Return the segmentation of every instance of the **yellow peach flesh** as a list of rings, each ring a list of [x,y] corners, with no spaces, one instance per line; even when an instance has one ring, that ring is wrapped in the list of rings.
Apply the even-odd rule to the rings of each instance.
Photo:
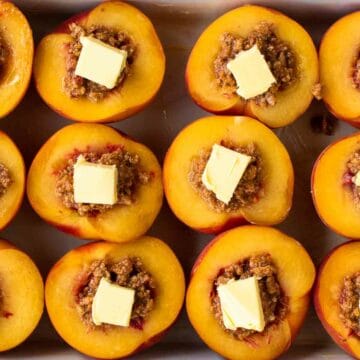
[[[291,206],[294,178],[292,165],[288,153],[277,137],[267,128],[259,122],[248,117],[213,116],[197,120],[181,131],[169,149],[164,164],[164,185],[166,196],[170,206],[177,217],[194,229],[211,231],[220,229],[233,219],[244,218],[249,222],[264,225],[279,223],[285,218]],[[202,149],[211,149],[212,145],[225,139],[240,145],[245,145],[254,142],[257,146],[263,160],[264,196],[255,204],[244,208],[232,213],[221,213],[213,211],[208,205],[196,192],[188,180],[190,164],[194,156],[198,155]]]
[[[322,96],[324,101],[335,115],[340,118],[348,121],[352,121],[354,126],[359,126],[360,110],[360,91],[355,88],[352,79],[352,71],[359,53],[360,41],[360,35],[356,29],[360,20],[360,11],[348,15],[340,19],[329,28],[322,40],[319,53],[320,71],[320,79],[322,86]]]
[[[287,350],[305,318],[309,302],[309,294],[315,278],[315,268],[309,256],[305,250],[298,242],[275,229],[257,226],[243,226],[226,232],[215,238],[199,257],[187,293],[186,304],[189,317],[192,324],[200,336],[210,348],[227,358],[238,360],[253,358],[266,360],[276,358]],[[256,335],[248,343],[236,340],[222,329],[213,315],[210,300],[210,295],[213,290],[213,282],[221,268],[230,265],[259,252],[270,254],[277,268],[278,280],[283,291],[289,302],[289,311],[285,319],[272,329],[267,336]],[[288,254],[297,254],[292,257]]]
[[[319,272],[314,296],[315,306],[318,315],[329,334],[339,346],[356,358],[360,358],[360,341],[344,324],[340,317],[340,312],[339,299],[342,288],[344,284],[344,277],[351,276],[360,270],[358,263],[360,252],[360,242],[354,241],[340,246],[331,252],[323,263]]]
[[[149,19],[137,9],[132,6],[119,1],[109,1],[101,4],[76,21],[86,27],[93,25],[100,25],[121,31],[126,31],[132,38],[136,46],[136,57],[131,67],[131,73],[120,89],[115,91],[99,102],[92,102],[85,98],[73,99],[66,94],[63,83],[66,70],[66,44],[71,41],[71,35],[64,33],[53,33],[42,39],[37,49],[34,64],[34,75],[37,88],[46,103],[56,111],[71,119],[86,122],[107,122],[124,119],[145,107],[153,98],[159,89],[164,75],[165,65],[165,58],[161,44]]]
[[[0,229],[6,227],[16,214],[20,207],[23,199],[25,187],[25,165],[22,156],[20,152],[12,140],[4,133],[0,131],[0,164],[3,164],[9,171],[12,181],[12,183],[0,199]]]
[[[21,100],[27,90],[31,76],[34,49],[32,33],[31,29],[25,17],[17,7],[10,2],[4,1],[0,1],[0,34],[5,47],[8,51],[3,70],[1,71],[0,82],[0,97],[1,101],[0,110],[0,117],[6,116],[9,112],[13,110]]]
[[[277,11],[259,6],[247,5],[233,10],[225,14],[213,22],[201,35],[193,49],[188,62],[186,72],[186,78],[189,91],[195,102],[210,112],[234,115],[247,115],[255,117],[271,127],[279,127],[284,126],[294,121],[307,109],[313,97],[312,90],[313,85],[318,81],[318,63],[316,50],[310,36],[298,23]],[[278,37],[289,45],[296,55],[298,71],[298,80],[287,89],[276,94],[277,102],[275,106],[263,108],[259,106],[252,100],[246,102],[236,95],[230,96],[224,96],[216,83],[213,67],[213,62],[220,48],[213,45],[219,42],[222,35],[227,32],[236,34],[245,37],[261,22],[267,22],[274,25],[275,31]]]
[[[90,356],[109,359],[128,356],[135,352],[166,330],[175,321],[183,303],[185,288],[184,276],[181,266],[174,254],[168,246],[160,240],[150,237],[142,237],[135,242],[119,244],[99,242],[77,248],[64,256],[50,271],[46,284],[46,302],[49,315],[54,326],[61,336],[72,346],[78,350]],[[107,332],[97,329],[89,332],[86,326],[82,321],[76,307],[75,292],[87,266],[95,260],[107,258],[112,262],[128,256],[135,256],[141,259],[147,271],[154,277],[156,284],[156,291],[155,306],[144,323],[143,330],[133,328],[113,327]]]
[[[37,325],[42,315],[44,304],[44,288],[42,278],[36,266],[27,255],[10,244],[0,239],[0,289],[1,293],[0,312],[0,352],[13,348],[21,343],[30,335]]]
[[[112,128],[103,125],[89,124],[75,124],[64,128],[51,137],[44,145],[36,156],[30,168],[27,185],[27,192],[30,203],[38,214],[47,221],[63,230],[86,239],[104,239],[118,242],[131,240],[145,233],[155,219],[162,205],[162,194],[161,169],[155,156],[150,150],[143,145],[127,138]],[[76,151],[89,151],[89,149],[104,151],[109,146],[123,146],[127,151],[139,154],[142,168],[153,175],[149,183],[141,186],[138,190],[135,202],[128,206],[116,206],[103,214],[95,217],[81,216],[74,211],[65,207],[56,194],[56,173],[65,163],[68,157]]]
[[[320,155],[314,166],[312,178],[312,191],[314,203],[320,218],[331,228],[335,231],[347,237],[356,239],[360,237],[360,210],[356,207],[350,186],[344,184],[344,176],[347,170],[346,163],[350,159],[353,152],[360,148],[360,137],[357,133],[331,145]]]

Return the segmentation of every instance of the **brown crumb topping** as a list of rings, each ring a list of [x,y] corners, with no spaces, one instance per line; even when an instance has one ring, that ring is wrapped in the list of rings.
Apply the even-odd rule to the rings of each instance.
[[[355,89],[360,90],[360,52],[359,50],[357,57],[354,62],[354,64],[352,68],[352,84]]]
[[[3,69],[7,60],[8,56],[8,51],[6,46],[3,40],[0,35],[0,71],[1,73]]]
[[[321,83],[317,83],[313,85],[312,89],[312,93],[314,97],[318,100],[321,100],[322,98],[322,87]]]
[[[214,71],[217,84],[221,89],[225,96],[231,96],[236,94],[236,80],[227,68],[227,63],[237,55],[241,51],[250,49],[256,44],[261,52],[264,56],[272,73],[276,80],[276,83],[272,85],[266,93],[253,98],[257,105],[264,107],[269,106],[274,106],[276,102],[276,93],[289,87],[296,79],[297,75],[296,58],[294,53],[288,44],[278,38],[275,32],[275,25],[264,22],[260,22],[246,38],[242,37],[236,34],[228,33],[224,33],[220,39],[220,47],[214,62]]]
[[[2,164],[0,162],[0,197],[4,195],[10,186],[13,182],[11,175],[8,168]]]
[[[225,284],[230,280],[244,279],[255,276],[259,279],[258,281],[265,322],[265,328],[262,334],[266,333],[271,326],[275,325],[286,316],[288,308],[288,302],[286,297],[283,293],[277,278],[277,270],[273,262],[270,254],[264,253],[252,256],[236,263],[228,266],[220,270],[218,275],[214,282],[213,290],[211,294],[211,302],[213,313],[216,319],[225,331],[233,336],[236,340],[248,340],[250,336],[260,332],[241,328],[234,330],[226,329],[223,322],[220,299],[217,293],[217,285]]]
[[[147,272],[140,258],[136,257],[126,257],[115,263],[104,260],[97,260],[90,264],[86,276],[86,282],[79,291],[76,297],[77,308],[83,322],[85,323],[89,330],[93,330],[96,326],[92,320],[92,303],[101,279],[104,278],[120,286],[130,288],[135,290],[135,300],[131,316],[130,326],[138,329],[142,329],[143,325],[154,306],[155,296],[155,282],[151,274]],[[105,324],[101,325],[103,330],[113,327],[113,325]]]
[[[102,152],[86,152],[73,154],[67,161],[65,166],[57,173],[56,190],[56,194],[67,208],[77,211],[80,216],[95,216],[106,211],[111,209],[115,206],[128,206],[134,203],[136,199],[136,194],[139,186],[147,184],[151,181],[151,173],[147,172],[142,169],[139,155],[131,153],[120,147],[113,149],[109,149]],[[118,200],[116,204],[110,205],[75,203],[74,198],[73,177],[75,164],[79,155],[83,155],[86,160],[93,163],[108,165],[116,165],[118,170]]]
[[[340,317],[343,322],[348,329],[357,336],[360,336],[360,312],[359,308],[360,294],[360,272],[357,272],[351,276],[347,276],[344,278],[343,287],[341,291],[339,299],[340,311]]]
[[[353,181],[353,177],[357,174],[358,171],[360,171],[360,147],[359,149],[352,153],[346,165],[346,169],[343,178],[343,184],[350,187],[352,192],[355,205],[360,208],[360,186],[356,186]]]
[[[66,71],[67,71],[64,83],[65,90],[68,95],[73,98],[78,98],[85,97],[94,102],[99,101],[116,89],[118,90],[130,73],[130,67],[134,60],[136,51],[135,45],[129,35],[124,32],[111,29],[101,26],[97,26],[93,25],[89,28],[85,28],[75,23],[71,23],[69,26],[70,31],[73,41],[69,43],[67,48]],[[80,40],[80,36],[88,36],[93,37],[110,45],[116,48],[127,51],[127,62],[126,66],[119,77],[116,85],[114,89],[109,89],[99,84],[75,75],[75,71],[82,47]]]
[[[261,195],[262,184],[261,179],[262,162],[261,157],[254,142],[245,146],[239,146],[228,141],[223,140],[219,144],[230,149],[252,157],[252,161],[248,166],[236,189],[232,198],[228,204],[226,204],[216,198],[215,194],[204,186],[202,179],[202,175],[211,154],[211,149],[205,149],[200,152],[200,154],[194,157],[191,164],[188,178],[192,186],[204,201],[206,201],[210,208],[218,212],[231,212],[236,211],[240,208],[256,203]]]

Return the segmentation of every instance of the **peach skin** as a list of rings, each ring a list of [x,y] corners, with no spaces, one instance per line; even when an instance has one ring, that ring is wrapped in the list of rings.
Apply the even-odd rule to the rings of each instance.
[[[144,236],[134,242],[118,244],[105,242],[98,242],[89,244],[70,251],[53,266],[47,278],[45,294],[48,313],[55,328],[61,337],[71,346],[77,350],[89,356],[105,359],[115,359],[127,357],[156,343],[177,318],[183,304],[185,289],[184,275],[180,264],[172,250],[161,240],[151,237]],[[91,263],[97,260],[102,260],[114,263],[126,257],[136,257],[140,259],[145,269],[154,279],[154,305],[141,326],[133,326],[125,327],[109,325],[105,328],[101,326],[93,326],[90,330],[83,321],[78,310],[78,297],[79,289],[83,289],[89,279],[87,271]]]
[[[60,26],[52,33],[44,37],[40,42],[36,51],[34,62],[34,76],[36,88],[43,99],[52,109],[63,116],[75,121],[105,123],[124,119],[140,111],[150,103],[157,93],[162,82],[165,70],[165,56],[159,39],[151,22],[141,11],[130,5],[120,1],[106,1],[89,11],[73,17]],[[67,48],[72,40],[69,27],[71,23],[79,24],[85,28],[89,28],[94,25],[125,32],[132,40],[136,49],[134,60],[131,65],[131,73],[126,78],[120,88],[112,91],[105,97],[97,102],[85,97],[74,98],[65,93],[63,84],[67,69]]]
[[[63,128],[53,135],[42,147],[34,159],[29,171],[27,185],[27,193],[29,201],[33,208],[43,219],[61,230],[85,239],[105,240],[119,242],[132,240],[144,234],[153,223],[162,205],[163,192],[160,166],[154,154],[144,145],[133,140],[110,127],[98,124],[74,124]],[[139,156],[140,164],[144,172],[149,175],[149,182],[145,184],[140,183],[134,195],[134,200],[131,204],[125,205],[118,204],[107,210],[96,215],[88,214],[82,215],[72,208],[66,207],[56,191],[59,172],[66,167],[70,158],[84,152],[91,152],[106,153],[118,148]]]
[[[0,197],[0,206],[1,210],[0,215],[0,230],[5,228],[13,219],[19,210],[23,200],[25,189],[25,166],[23,158],[15,143],[5,133],[0,131],[0,163],[8,170],[11,181],[10,185],[6,188],[4,192]]]
[[[313,87],[318,81],[318,59],[316,49],[310,36],[303,27],[293,20],[281,13],[272,9],[254,5],[245,5],[230,11],[221,16],[208,26],[198,39],[189,57],[186,70],[186,81],[189,92],[194,101],[205,110],[216,114],[231,115],[247,115],[258,119],[270,127],[276,128],[290,124],[306,111],[313,98]],[[223,34],[236,34],[245,39],[255,27],[262,23],[267,23],[273,26],[276,36],[288,45],[295,55],[297,74],[296,79],[286,88],[276,93],[276,104],[272,106],[261,106],[253,99],[246,100],[234,93],[230,94],[223,92],[216,79],[214,67],[214,61],[220,48],[220,39]]]
[[[311,183],[313,201],[318,214],[323,222],[334,231],[348,238],[356,239],[360,239],[360,225],[359,221],[360,211],[357,201],[357,191],[358,187],[353,181],[356,174],[351,172],[355,171],[356,164],[351,164],[360,148],[360,135],[356,133],[347,137],[341,139],[328,146],[320,155],[316,161],[313,168]]]
[[[304,248],[296,240],[273,228],[249,225],[230,230],[219,235],[205,248],[199,256],[193,268],[192,274],[186,297],[186,308],[191,323],[203,341],[213,350],[228,359],[237,360],[246,360],[250,359],[267,360],[278,358],[290,347],[306,316],[309,306],[311,289],[315,279],[315,268],[310,257]],[[214,315],[211,298],[214,293],[214,281],[224,268],[259,253],[265,253],[270,255],[277,270],[277,280],[284,296],[288,307],[284,316],[272,325],[266,325],[264,332],[257,332],[245,339],[241,340],[232,336],[232,334],[224,330]]]
[[[262,225],[270,225],[282,222],[286,217],[291,207],[292,201],[294,178],[292,163],[285,147],[273,132],[257,120],[243,116],[211,116],[197,120],[189,125],[179,133],[169,148],[164,162],[163,173],[165,194],[168,202],[175,215],[188,226],[199,231],[207,233],[217,233],[226,229],[240,224],[251,223]],[[201,197],[189,180],[189,175],[193,159],[203,151],[210,150],[214,143],[219,144],[223,141],[229,142],[241,146],[255,144],[261,157],[261,185],[260,194],[255,202],[232,211],[216,211]]]
[[[360,127],[360,86],[358,82],[359,74],[355,67],[359,57],[359,52],[358,45],[360,41],[360,37],[355,29],[360,19],[360,11],[358,11],[347,15],[336,21],[327,31],[322,39],[319,52],[320,80],[322,87],[322,97],[329,110],[338,118],[347,122],[356,127]]]
[[[44,287],[42,278],[36,266],[30,258],[23,252],[8,242],[0,239],[0,352],[9,350],[17,346],[30,336],[40,320],[44,306]]]
[[[343,244],[332,250],[323,261],[319,270],[314,292],[314,303],[315,309],[320,320],[325,329],[337,345],[356,359],[360,359],[360,343],[359,338],[354,331],[347,327],[340,317],[340,307],[341,295],[344,284],[345,277],[350,277],[359,271],[360,241],[351,241]]]
[[[16,107],[22,99],[25,94],[30,82],[32,70],[34,48],[32,31],[27,20],[23,14],[12,2],[6,1],[0,1],[0,20],[1,42],[5,52],[4,63],[1,70],[0,87],[0,118],[4,117]]]

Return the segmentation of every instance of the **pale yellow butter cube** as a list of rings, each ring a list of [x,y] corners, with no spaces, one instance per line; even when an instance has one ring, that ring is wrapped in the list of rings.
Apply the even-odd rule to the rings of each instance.
[[[255,330],[260,332],[264,330],[265,324],[258,281],[255,277],[250,277],[246,279],[231,280],[227,283],[217,287],[217,291],[219,296],[223,319],[224,324],[227,329],[234,330],[238,328],[243,328],[251,330]]]
[[[352,178],[352,182],[357,186],[360,186],[360,171],[358,172],[357,172],[355,176]]]
[[[238,184],[251,160],[251,156],[245,155],[217,144],[214,144],[212,148],[212,152],[202,175],[202,182],[208,190],[213,191],[217,199],[227,204],[228,204],[231,199]]]
[[[251,49],[239,52],[234,59],[230,60],[227,64],[227,67],[235,78],[237,86],[237,94],[245,99],[249,99],[262,94],[266,92],[276,81],[264,57],[255,44]]]
[[[129,327],[132,310],[135,299],[135,290],[117,285],[108,281],[103,277],[100,282],[93,300],[92,307],[92,319],[95,325],[108,324],[126,327]]]
[[[77,159],[77,161],[74,165],[73,185],[74,189],[74,202],[79,203],[99,204],[108,205],[114,205],[117,201],[117,197],[118,171],[116,165],[106,165],[87,162],[81,154]]]
[[[118,49],[92,37],[87,37],[81,36],[80,40],[82,47],[75,71],[75,75],[82,77],[104,86],[109,89],[111,89],[115,87],[117,80],[126,65],[127,53],[126,51]]]

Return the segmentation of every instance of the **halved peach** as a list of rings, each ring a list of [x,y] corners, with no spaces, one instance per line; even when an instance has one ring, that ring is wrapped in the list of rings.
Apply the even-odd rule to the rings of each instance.
[[[44,288],[42,278],[36,266],[30,258],[25,253],[6,241],[0,239],[0,352],[14,348],[25,340],[33,331],[37,325],[43,312],[44,302]]]
[[[0,198],[0,229],[4,229],[15,216],[21,206],[25,189],[25,167],[22,155],[13,141],[4,133],[0,131],[0,164],[4,165],[8,170],[12,182],[5,192]]]
[[[183,129],[175,139],[169,149],[166,156],[163,169],[164,187],[167,200],[174,214],[187,225],[199,231],[209,233],[216,233],[239,224],[248,222],[263,225],[269,225],[279,223],[285,219],[291,207],[294,181],[294,176],[292,164],[285,147],[271,130],[258,121],[248,117],[213,116],[199,119]],[[262,159],[262,194],[257,202],[241,208],[232,212],[216,212],[198,194],[188,179],[191,163],[195,155],[199,155],[202,150],[208,150],[216,143],[220,143],[222,139],[240,145],[246,145],[250,143],[255,143]]]
[[[109,359],[126,357],[155,343],[173,323],[176,319],[183,304],[185,289],[184,275],[181,266],[172,250],[161,240],[151,237],[143,237],[133,242],[120,244],[101,242],[94,243],[80,247],[69,252],[53,266],[47,278],[45,293],[47,309],[51,320],[59,335],[70,345],[79,351],[92,357]],[[137,257],[142,261],[144,268],[153,278],[155,283],[154,298],[154,306],[144,321],[142,328],[112,326],[104,331],[103,327],[96,327],[89,330],[82,320],[77,308],[76,297],[79,290],[84,284],[89,265],[96,260],[105,260],[115,263],[127,257]]]
[[[328,29],[322,40],[319,52],[320,76],[320,81],[322,85],[322,96],[324,101],[331,112],[337,117],[350,123],[354,126],[360,127],[360,90],[355,87],[352,76],[359,53],[360,36],[356,30],[360,17],[360,11],[358,11],[347,15],[338,20]]]
[[[354,186],[345,182],[347,171],[346,165],[354,152],[360,148],[360,134],[356,133],[347,137],[343,138],[328,146],[319,156],[314,165],[312,175],[312,195],[314,204],[318,214],[322,221],[329,227],[336,232],[346,237],[356,239],[360,239],[360,208],[356,205],[351,186]]]
[[[75,124],[63,128],[52,136],[42,147],[34,159],[29,171],[27,185],[27,193],[30,203],[35,211],[46,221],[52,224],[61,230],[86,239],[101,239],[118,242],[131,240],[144,234],[152,224],[161,208],[163,193],[160,166],[154,154],[144,145],[129,138],[110,127],[98,124]],[[62,201],[56,194],[57,175],[59,170],[65,167],[70,157],[77,153],[93,151],[98,152],[103,152],[116,147],[124,148],[127,152],[139,154],[142,169],[151,175],[150,181],[146,184],[140,185],[135,193],[135,200],[132,204],[124,206],[116,205],[104,213],[100,213],[95,216],[82,216],[73,209],[65,207]]]
[[[273,228],[249,225],[230,230],[216,237],[200,254],[194,266],[186,297],[186,308],[191,323],[204,342],[212,349],[226,358],[237,360],[253,359],[262,360],[277,358],[289,348],[304,320],[309,306],[310,293],[315,277],[315,268],[310,257],[302,245],[292,238]],[[277,270],[277,279],[285,297],[287,297],[288,309],[285,317],[263,334],[259,333],[252,335],[250,341],[241,341],[236,339],[222,328],[213,314],[210,295],[214,292],[214,281],[222,269],[227,266],[260,253],[269,253]]]
[[[312,90],[318,79],[318,61],[316,49],[310,36],[302,26],[278,11],[271,9],[253,5],[246,5],[230,11],[215,20],[202,34],[196,43],[189,58],[186,70],[186,80],[189,92],[195,102],[207,111],[218,114],[235,115],[247,115],[255,117],[270,127],[279,127],[284,126],[296,120],[309,106],[313,98]],[[235,34],[245,37],[253,30],[255,26],[263,22],[273,24],[276,35],[291,47],[296,57],[298,75],[297,80],[287,88],[277,93],[276,98],[277,102],[274,106],[260,107],[252,100],[246,101],[237,95],[224,95],[221,89],[216,83],[213,66],[213,62],[219,50],[220,44],[220,37],[225,33]]]
[[[165,58],[161,43],[150,20],[140,11],[131,5],[118,1],[105,1],[90,11],[71,18],[63,24],[53,33],[43,38],[36,51],[34,62],[34,75],[36,87],[41,97],[53,110],[70,119],[85,122],[109,122],[124,119],[143,109],[155,96],[161,85],[165,69]],[[119,90],[115,90],[98,102],[93,102],[86,98],[70,98],[63,89],[63,83],[66,72],[66,51],[67,45],[72,39],[69,33],[68,25],[73,22],[87,28],[93,25],[98,25],[126,32],[132,39],[136,47],[136,55],[134,61],[131,65],[131,75],[127,77]]]
[[[21,11],[12,3],[8,1],[0,1],[0,24],[1,42],[5,50],[5,58],[3,67],[0,71],[0,117],[4,117],[15,108],[24,96],[29,84],[31,76],[34,48],[32,31],[27,20]]]
[[[314,292],[314,303],[317,314],[327,332],[338,345],[345,351],[355,358],[360,358],[360,340],[350,329],[346,327],[340,316],[340,310],[339,299],[344,283],[344,278],[352,275],[360,270],[359,262],[360,250],[360,241],[352,241],[341,245],[331,251],[323,261],[318,273],[317,279]]]

